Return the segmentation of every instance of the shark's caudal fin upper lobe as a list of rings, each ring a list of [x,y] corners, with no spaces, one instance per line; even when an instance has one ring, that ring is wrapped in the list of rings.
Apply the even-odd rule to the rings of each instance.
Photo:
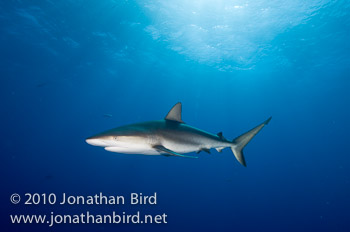
[[[245,157],[244,159],[243,153],[243,149],[248,143],[264,126],[268,124],[272,117],[271,117],[259,125],[247,132],[234,139],[232,142],[233,144],[233,146],[231,146],[231,149],[237,160],[244,166],[246,166]]]

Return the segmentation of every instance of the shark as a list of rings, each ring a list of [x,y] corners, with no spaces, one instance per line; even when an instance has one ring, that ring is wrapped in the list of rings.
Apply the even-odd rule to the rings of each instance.
[[[197,156],[184,154],[192,152],[200,153],[201,151],[211,153],[210,149],[216,149],[219,153],[225,148],[229,147],[240,164],[246,167],[246,162],[243,153],[243,149],[262,128],[270,122],[271,117],[252,129],[230,141],[224,137],[222,132],[213,134],[186,124],[182,119],[182,104],[178,101],[171,109],[163,120],[150,121],[127,125],[108,130],[85,139],[87,143],[94,146],[104,147],[105,150],[112,152],[128,154],[133,154],[156,155],[181,157],[190,158],[198,158]]]

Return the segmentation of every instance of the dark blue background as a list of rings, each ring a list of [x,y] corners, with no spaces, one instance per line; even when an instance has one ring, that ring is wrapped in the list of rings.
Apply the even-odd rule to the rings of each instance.
[[[191,9],[186,2],[118,1],[0,1],[0,16],[1,180],[1,231],[266,231],[350,231],[350,154],[348,145],[350,124],[349,60],[349,4],[345,1],[320,1],[312,4],[300,1],[267,1],[259,0],[231,8],[238,9],[263,8],[259,11],[239,14],[238,23],[228,13],[218,14],[220,10],[231,9],[223,6],[226,1],[220,1],[215,9],[207,2],[201,1]],[[193,126],[215,133],[223,131],[225,137],[231,139],[245,132],[272,115],[272,122],[244,149],[248,168],[240,166],[229,149],[210,155],[201,152],[199,160],[110,153],[85,143],[85,138],[101,131],[129,123],[163,118],[171,107],[178,101],[183,102],[183,120]],[[70,213],[86,212],[107,213],[113,210],[119,211],[168,214],[168,224],[156,225],[57,225],[50,229],[45,225],[10,225],[9,214]],[[141,192],[145,195],[158,192],[158,205],[145,207],[131,206],[36,206],[12,205],[8,198],[15,192],[22,194],[30,192],[82,195],[91,195],[102,192],[106,195],[127,195],[131,192]],[[186,10],[195,14],[197,9],[206,16],[187,21]],[[220,32],[210,31],[215,23],[231,30]],[[207,52],[208,47],[216,47],[214,52]],[[185,22],[194,28],[187,31]]]

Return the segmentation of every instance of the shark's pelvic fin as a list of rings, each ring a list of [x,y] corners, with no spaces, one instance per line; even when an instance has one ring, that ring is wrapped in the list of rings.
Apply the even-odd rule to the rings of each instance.
[[[232,147],[231,145],[231,149],[235,156],[238,161],[244,166],[246,166],[245,157],[244,159],[243,153],[243,149],[248,143],[264,126],[268,124],[272,117],[271,117],[259,125],[247,132],[243,134],[236,138],[232,141],[233,145]]]
[[[171,110],[170,110],[165,118],[166,120],[175,121],[181,123],[185,123],[182,120],[182,106],[181,102],[179,102],[173,106]]]
[[[169,149],[168,149],[161,145],[157,145],[152,147],[157,150],[161,153],[163,152],[164,153],[165,151],[166,155],[164,156],[176,156],[188,158],[199,158],[195,156],[188,156],[177,153]]]
[[[196,152],[197,154],[201,152],[202,151],[207,152],[205,153],[211,154],[210,150],[211,149],[203,148],[201,149]]]

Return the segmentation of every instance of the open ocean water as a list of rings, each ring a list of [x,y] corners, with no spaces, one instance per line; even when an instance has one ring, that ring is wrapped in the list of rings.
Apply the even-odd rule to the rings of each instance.
[[[0,2],[0,21],[1,179],[1,231],[218,231],[222,232],[275,231],[350,231],[350,151],[349,147],[350,115],[350,2],[345,0],[332,1],[326,0],[305,1],[301,0],[217,0],[170,1],[152,0],[94,0],[37,1],[8,0]],[[222,132],[230,141],[272,116],[272,120],[245,148],[246,168],[239,164],[228,147],[223,152],[199,153],[199,159],[112,153],[85,143],[86,138],[99,132],[126,124],[163,118],[176,102],[182,102],[184,122],[212,133]],[[50,227],[48,223],[12,223],[12,215],[77,215],[88,211],[92,214],[109,214],[113,211],[118,213],[167,214],[166,223],[154,224],[58,223]],[[76,205],[44,204],[43,194],[55,194],[58,201],[63,194],[89,196],[97,194],[129,196],[131,192],[150,196],[157,192],[157,205]],[[38,204],[25,205],[26,193],[38,193],[41,199]],[[9,199],[14,192],[20,195],[21,202],[13,205]]]

